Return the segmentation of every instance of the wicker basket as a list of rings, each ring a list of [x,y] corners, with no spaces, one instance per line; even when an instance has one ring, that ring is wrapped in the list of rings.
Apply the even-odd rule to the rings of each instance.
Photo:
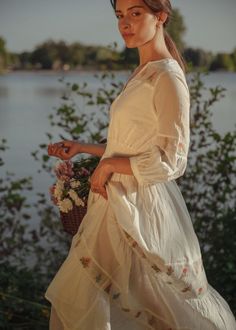
[[[67,213],[61,212],[60,210],[60,216],[62,223],[64,231],[73,236],[77,233],[79,227],[87,211],[87,201],[84,201],[85,205],[83,206],[78,206],[74,205],[72,210]]]

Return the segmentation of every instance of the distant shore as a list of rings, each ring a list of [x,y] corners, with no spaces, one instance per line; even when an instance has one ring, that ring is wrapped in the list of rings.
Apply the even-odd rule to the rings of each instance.
[[[63,70],[43,69],[22,69],[8,70],[4,70],[0,71],[0,75],[4,75],[14,73],[24,74],[29,73],[33,73],[38,74],[36,73],[43,74],[50,74],[54,75],[55,74],[78,73],[99,72],[125,72],[134,70],[131,68],[123,69],[125,68],[117,69],[110,69],[90,68],[80,68],[78,69],[74,68],[76,69]],[[214,70],[207,70],[203,68],[198,67],[191,69],[193,70],[188,72],[202,71],[206,70],[205,71],[213,73],[215,72],[232,73],[236,73],[236,71],[222,70],[224,69]]]

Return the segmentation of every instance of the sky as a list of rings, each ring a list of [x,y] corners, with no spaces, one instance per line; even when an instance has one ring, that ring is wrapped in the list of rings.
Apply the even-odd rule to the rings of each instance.
[[[13,52],[32,51],[35,46],[50,38],[56,41],[63,40],[69,43],[74,42],[81,42],[85,44],[102,45],[107,46],[117,42],[119,51],[126,45],[119,33],[117,26],[117,20],[114,14],[109,0],[0,0],[0,36],[4,37],[7,43],[7,49]],[[236,0],[171,0],[172,7],[178,8],[183,16],[187,30],[184,39],[188,47],[201,48],[207,51],[218,52],[231,52],[236,46]]]

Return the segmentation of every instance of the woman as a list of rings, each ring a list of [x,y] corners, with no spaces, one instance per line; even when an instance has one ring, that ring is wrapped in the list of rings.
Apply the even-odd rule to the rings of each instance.
[[[228,304],[212,286],[208,283],[202,261],[199,243],[184,201],[175,179],[183,175],[186,167],[189,144],[189,92],[184,73],[184,64],[173,42],[165,31],[171,12],[170,0],[118,0],[112,2],[118,21],[119,30],[129,48],[138,47],[140,63],[121,93],[112,104],[106,145],[85,144],[73,141],[64,141],[48,146],[48,154],[66,160],[79,153],[87,153],[100,156],[101,159],[91,178],[91,188],[88,201],[88,210],[77,233],[73,238],[69,254],[47,289],[45,296],[52,304],[50,323],[50,330],[65,329],[69,330],[148,329],[162,330],[173,329],[236,330],[236,323]]]

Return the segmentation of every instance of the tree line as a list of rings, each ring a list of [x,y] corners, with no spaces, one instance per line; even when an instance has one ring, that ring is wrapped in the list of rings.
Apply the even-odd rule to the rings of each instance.
[[[117,43],[108,46],[92,45],[86,45],[80,42],[76,42],[69,44],[62,40],[58,41],[49,39],[36,46],[32,51],[24,51],[20,53],[8,52],[6,45],[6,41],[0,35],[0,72],[4,70],[32,70],[43,69],[52,70],[85,69],[102,69],[100,70],[112,69],[116,70],[123,69],[131,69],[137,65],[139,61],[137,49],[129,49],[125,47],[120,51],[117,50]],[[167,28],[167,31],[175,42],[186,61],[190,64],[190,68],[202,68],[208,71],[224,70],[227,71],[236,71],[236,46],[231,53],[223,52],[215,53],[198,48],[188,47],[183,39],[187,29],[185,24],[184,19],[179,10],[175,8]]]

